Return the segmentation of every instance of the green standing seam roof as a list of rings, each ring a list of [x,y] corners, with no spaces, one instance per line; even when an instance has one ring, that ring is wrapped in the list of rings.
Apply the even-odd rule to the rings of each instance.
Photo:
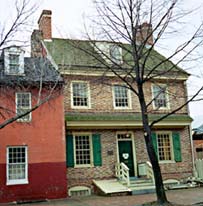
[[[84,114],[78,113],[73,114],[69,113],[66,113],[65,118],[66,121],[141,121],[141,114],[136,113],[134,114],[94,114],[88,114],[82,113]],[[164,121],[170,121],[168,122],[175,121],[184,121],[191,122],[192,120],[192,118],[190,116],[182,114],[174,115],[172,115],[167,117]],[[158,114],[150,114],[149,116],[149,120],[152,121],[158,119],[164,115]]]
[[[105,61],[99,53],[97,53],[90,41],[86,40],[76,40],[68,39],[52,38],[52,41],[49,42],[47,41],[44,42],[49,52],[49,53],[52,57],[57,65],[65,68],[69,67],[73,68],[74,67],[78,67],[82,69],[90,69],[90,67],[103,68],[101,67],[105,68],[103,64],[90,55],[79,49],[76,47],[83,48],[95,54],[97,58],[101,60],[102,62]],[[166,60],[166,58],[155,50],[152,50],[148,59],[145,66],[146,70],[150,71],[153,67],[157,65],[164,60]],[[156,67],[156,72],[164,71],[166,68],[169,69],[172,67],[174,67],[172,72],[176,72],[180,75],[185,76],[183,77],[188,77],[189,74],[171,62],[171,61],[167,60],[167,61],[163,63],[157,68]],[[131,54],[124,50],[123,51],[122,55],[124,60],[128,62],[133,62]],[[128,44],[123,44],[128,50],[130,50],[130,45]],[[122,66],[123,68],[127,68],[130,66],[124,63]]]

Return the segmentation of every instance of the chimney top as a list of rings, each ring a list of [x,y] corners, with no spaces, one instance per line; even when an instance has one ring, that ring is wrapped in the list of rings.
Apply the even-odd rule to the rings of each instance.
[[[148,45],[153,45],[154,40],[153,39],[153,35],[152,24],[147,22],[143,22],[140,26],[139,24],[136,35],[136,40],[140,43],[145,42],[147,46]]]
[[[52,22],[51,18],[52,18],[51,14],[52,16],[52,11],[50,10],[43,10],[38,21],[39,30],[42,31],[42,38],[45,40],[51,40],[52,38],[52,27],[51,22],[52,24],[51,20]]]
[[[52,11],[50,10],[43,10],[38,20],[38,25],[40,23],[41,19],[44,15],[51,16],[52,15]]]

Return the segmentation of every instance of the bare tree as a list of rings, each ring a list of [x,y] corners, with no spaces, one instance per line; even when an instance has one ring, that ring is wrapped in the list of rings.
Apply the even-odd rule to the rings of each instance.
[[[195,100],[200,92],[203,90],[203,85],[192,97],[181,96],[179,97],[181,104],[174,109],[164,113],[158,118],[150,122],[149,115],[152,111],[152,104],[154,104],[154,100],[165,92],[168,92],[168,95],[175,97],[177,94],[167,90],[159,85],[161,83],[176,84],[181,74],[187,78],[189,74],[181,69],[179,65],[186,60],[188,60],[189,56],[201,45],[203,41],[201,37],[203,27],[200,25],[187,41],[178,46],[175,51],[166,58],[162,56],[155,51],[155,46],[158,46],[160,41],[176,31],[175,29],[186,15],[190,13],[181,9],[178,0],[163,0],[159,1],[155,0],[116,0],[112,1],[102,0],[95,0],[97,14],[93,19],[93,36],[87,31],[87,37],[91,44],[91,48],[84,47],[79,41],[74,41],[73,46],[83,51],[93,59],[95,65],[99,65],[105,72],[109,71],[115,74],[119,79],[125,83],[126,87],[132,91],[137,96],[141,110],[141,114],[142,118],[144,137],[149,158],[151,162],[154,173],[156,189],[157,199],[158,204],[168,204],[163,184],[162,176],[158,160],[153,146],[152,135],[152,131],[155,125],[159,122],[174,114],[184,108],[190,102]],[[159,87],[158,91],[152,100],[148,100],[144,89],[148,82],[154,83]],[[111,51],[115,54],[106,53],[104,42],[113,44],[122,49],[122,53],[123,59],[121,60],[119,56],[119,49]],[[179,59],[175,64],[170,61],[177,57]],[[157,112],[163,103],[163,102],[156,105]],[[161,77],[165,77],[165,80],[159,80]],[[97,39],[105,41],[99,43]]]
[[[16,0],[14,4],[14,10],[12,10],[12,17],[4,20],[0,19],[0,94],[1,98],[0,103],[0,129],[1,129],[8,125],[17,120],[21,120],[27,116],[32,112],[38,108],[43,104],[50,101],[60,95],[62,90],[63,81],[60,75],[48,59],[42,57],[36,58],[24,58],[24,52],[20,47],[25,47],[29,45],[29,42],[22,37],[25,33],[29,34],[32,28],[32,24],[31,19],[38,8],[37,4],[32,4],[30,0]],[[17,112],[17,107],[15,93],[16,91],[27,92],[32,92],[32,102],[31,107],[22,110]],[[11,61],[9,54],[6,57],[4,54],[6,49],[10,48],[13,47],[17,50],[18,55],[14,55],[14,65],[13,70],[10,74],[7,70],[5,62]],[[21,70],[20,65],[23,61],[23,72],[19,71]],[[21,59],[21,54],[23,54]],[[19,46],[12,46],[17,45]]]
[[[31,19],[36,11],[38,7],[37,4],[31,4],[31,0],[19,0],[21,1],[16,0],[13,8],[16,8],[12,10],[12,16],[11,16],[7,19],[1,19],[0,22],[0,50],[4,47],[8,46],[12,44],[17,44],[21,46],[25,46],[25,41],[26,40],[22,39],[22,34],[25,35],[25,33],[29,32],[29,30],[31,26]],[[8,10],[9,12],[9,7]]]

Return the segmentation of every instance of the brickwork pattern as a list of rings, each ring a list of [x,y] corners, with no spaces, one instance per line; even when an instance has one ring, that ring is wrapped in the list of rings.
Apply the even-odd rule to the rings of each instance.
[[[65,75],[65,79],[66,83],[64,92],[65,94],[65,111],[68,112],[72,111],[77,112],[126,112],[124,113],[133,112],[140,112],[140,108],[138,98],[131,91],[131,98],[132,108],[128,109],[115,109],[113,105],[113,91],[112,86],[115,84],[124,84],[116,78],[106,78],[101,80],[101,77],[83,76]],[[71,108],[71,81],[85,81],[89,83],[90,91],[90,103],[91,105],[89,109],[79,109]],[[170,108],[166,110],[157,110],[153,109],[153,104],[149,107],[148,111],[152,113],[163,113],[172,111],[183,104],[185,101],[185,87],[183,81],[168,83],[168,88],[169,104]],[[152,99],[152,83],[147,82],[144,88],[146,98],[146,102],[149,103]],[[176,113],[183,114],[187,114],[187,107],[184,108]]]
[[[92,179],[106,179],[110,178],[115,177],[115,168],[114,168],[118,158],[117,149],[117,140],[116,136],[117,130],[100,130],[96,131],[92,131],[92,133],[101,133],[102,155],[102,163],[103,163],[101,167],[75,168],[67,168],[67,174],[68,184],[69,188],[74,186],[81,185],[87,186],[92,188]],[[187,127],[176,131],[180,132],[182,148],[181,147],[182,155],[182,162],[174,163],[176,162],[170,163],[161,163],[160,165],[164,180],[165,179],[173,178],[174,179],[181,179],[192,175],[192,169],[191,148],[189,138],[189,132]],[[135,130],[133,131],[135,150],[136,156],[136,160],[137,164],[142,163],[148,161],[148,157],[142,131],[140,130]],[[129,130],[125,132],[130,132]],[[114,151],[110,153],[109,151]]]

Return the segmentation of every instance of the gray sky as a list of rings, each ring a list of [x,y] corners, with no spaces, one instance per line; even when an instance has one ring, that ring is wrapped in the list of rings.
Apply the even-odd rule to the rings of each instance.
[[[31,0],[31,2],[38,4],[39,8],[35,14],[33,18],[34,27],[37,28],[37,21],[43,9],[47,9],[52,10],[52,28],[54,37],[71,38],[79,38],[82,36],[84,29],[84,21],[85,17],[91,14],[93,10],[92,0]],[[197,10],[187,17],[187,23],[180,33],[180,34],[169,40],[167,40],[168,42],[164,47],[156,49],[166,56],[175,48],[176,43],[178,43],[182,40],[188,38],[198,25],[203,19],[203,0],[181,0],[181,5],[184,9],[188,9],[197,8]],[[189,88],[189,94],[192,94],[199,86],[203,85],[203,64],[201,63],[203,59],[202,59],[191,65],[189,64],[182,65],[185,70],[189,68],[188,72],[201,76],[200,78],[194,77],[190,77],[188,82]],[[191,117],[195,117],[195,126],[203,124],[203,101],[190,104]],[[1,23],[3,19],[12,19],[12,11],[15,0],[1,0],[0,15]],[[203,58],[203,47],[199,52]]]

